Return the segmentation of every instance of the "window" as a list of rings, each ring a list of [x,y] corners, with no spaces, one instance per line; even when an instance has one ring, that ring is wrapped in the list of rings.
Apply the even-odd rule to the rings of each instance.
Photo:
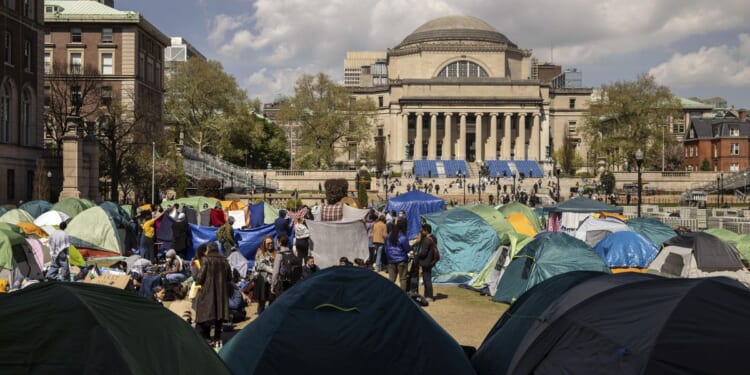
[[[0,91],[0,127],[2,131],[0,133],[0,142],[5,143],[9,143],[10,141],[11,124],[12,96],[12,88],[9,82],[7,80]]]
[[[33,11],[34,9],[32,0],[23,0],[23,14],[24,16],[29,18],[33,18]]]
[[[577,122],[575,121],[569,121],[568,124],[568,129],[569,133],[571,136],[575,136],[577,133]]]
[[[101,73],[104,75],[110,75],[114,74],[113,63],[113,54],[111,53],[102,53],[101,56]]]
[[[144,53],[140,53],[139,62],[139,68],[138,73],[139,77],[143,79],[146,75],[145,70],[145,57]]]
[[[74,53],[70,53],[70,73],[73,74],[82,74],[82,53],[78,52],[72,52]]]
[[[7,185],[7,200],[15,200],[15,170],[11,169],[7,169],[7,179],[6,181]]]
[[[44,55],[44,73],[47,74],[51,74],[52,72],[52,57],[50,52],[45,52]]]
[[[438,73],[438,77],[453,78],[463,78],[472,77],[476,78],[481,77],[488,77],[487,72],[479,65],[473,62],[465,60],[462,60],[451,63],[446,66]]]
[[[740,134],[739,128],[730,128],[730,136],[739,136]]]
[[[21,113],[21,127],[22,145],[30,145],[31,143],[32,115],[33,117],[32,106],[32,101],[31,96],[28,90],[24,90],[22,94]]]
[[[44,89],[44,106],[49,107],[51,103],[51,87],[49,86],[45,86]]]
[[[113,30],[112,28],[103,28],[102,31],[101,35],[101,39],[102,43],[112,43],[113,39],[113,38],[112,34]]]
[[[27,201],[32,200],[34,188],[34,181],[35,171],[31,170],[27,170],[26,183],[26,196],[25,198]]]
[[[82,32],[80,28],[72,28],[71,31],[71,43],[81,43],[82,41]]]
[[[101,98],[102,104],[107,105],[111,104],[112,92],[112,87],[110,86],[102,86],[101,89]]]
[[[15,9],[15,0],[5,0],[4,3],[5,7],[12,9]]]
[[[154,64],[153,59],[149,58],[147,60],[146,74],[146,78],[147,82],[153,82],[154,80]]]
[[[570,98],[569,101],[569,109],[573,109],[575,108],[576,100],[575,98]]]
[[[348,159],[351,160],[357,160],[357,144],[355,143],[350,143],[348,149]]]
[[[156,81],[156,85],[158,88],[162,88],[163,84],[163,79],[164,75],[162,71],[162,67],[160,63],[156,63],[155,66]]]
[[[6,64],[11,64],[12,66],[12,33],[6,30],[5,35],[5,43],[4,56],[4,60]]]
[[[739,172],[740,170],[739,163],[731,163],[730,166],[730,172]]]
[[[24,44],[24,70],[28,72],[32,71],[31,70],[32,64],[32,46],[30,41],[25,39]]]
[[[733,155],[739,155],[740,148],[738,143],[733,143],[731,144],[730,145],[730,154]]]
[[[44,38],[44,43],[46,44],[50,44],[52,43],[51,32],[49,31],[45,31]]]
[[[379,107],[383,107],[384,101],[384,100],[383,96],[378,96],[378,105]]]

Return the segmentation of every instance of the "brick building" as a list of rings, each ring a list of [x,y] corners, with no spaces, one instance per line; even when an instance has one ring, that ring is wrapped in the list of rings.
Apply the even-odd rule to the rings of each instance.
[[[705,159],[708,163],[711,171],[720,172],[737,172],[748,169],[750,165],[750,122],[746,117],[746,110],[739,110],[734,113],[730,112],[722,118],[692,118],[686,133],[684,143],[684,151],[685,155],[683,165],[686,170],[696,171],[701,169]]]

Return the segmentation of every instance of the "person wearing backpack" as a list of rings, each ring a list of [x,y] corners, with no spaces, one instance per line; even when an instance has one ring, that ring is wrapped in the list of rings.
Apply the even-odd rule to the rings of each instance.
[[[435,238],[433,238],[431,225],[426,223],[422,225],[421,232],[422,241],[421,244],[421,249],[418,255],[419,263],[422,270],[422,279],[424,287],[424,297],[433,303],[435,301],[433,293],[432,279],[432,269],[439,259],[439,255]]]
[[[301,279],[302,275],[302,263],[300,258],[295,255],[289,247],[289,238],[285,235],[279,235],[277,240],[278,246],[278,251],[275,257],[274,261],[271,285],[271,293],[277,298],[285,291],[292,287],[295,283]]]

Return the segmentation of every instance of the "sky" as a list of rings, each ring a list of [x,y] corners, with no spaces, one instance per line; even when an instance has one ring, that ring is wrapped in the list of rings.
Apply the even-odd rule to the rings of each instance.
[[[219,61],[251,98],[258,98],[267,103],[282,95],[293,95],[295,82],[301,74],[325,72],[338,82],[343,81],[343,61],[347,51],[384,51],[395,46],[419,26],[432,19],[450,15],[468,15],[478,17],[494,27],[521,48],[530,49],[539,60],[582,70],[584,86],[595,87],[616,81],[633,80],[640,74],[649,73],[678,96],[706,98],[720,96],[736,107],[750,108],[750,7],[745,0],[473,0],[325,0],[115,0],[115,8],[138,12],[167,35],[184,37],[209,59]]]

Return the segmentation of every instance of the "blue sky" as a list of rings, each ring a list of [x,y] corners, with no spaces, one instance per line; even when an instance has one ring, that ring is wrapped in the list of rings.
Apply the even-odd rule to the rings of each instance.
[[[501,0],[423,0],[419,2],[397,0],[115,0],[116,9],[138,11],[167,35],[184,37],[209,58],[220,61],[249,95],[268,102],[278,95],[291,95],[297,77],[304,73],[326,72],[338,81],[343,80],[343,61],[346,51],[367,50],[384,50],[394,46],[424,22],[441,16],[463,14],[481,18],[522,48],[532,49],[535,57],[542,61],[550,60],[550,46],[554,46],[554,62],[566,68],[576,67],[583,71],[584,84],[592,87],[618,80],[631,80],[641,73],[651,73],[677,95],[703,97],[721,96],[737,107],[750,107],[750,9],[745,0],[598,0]]]

